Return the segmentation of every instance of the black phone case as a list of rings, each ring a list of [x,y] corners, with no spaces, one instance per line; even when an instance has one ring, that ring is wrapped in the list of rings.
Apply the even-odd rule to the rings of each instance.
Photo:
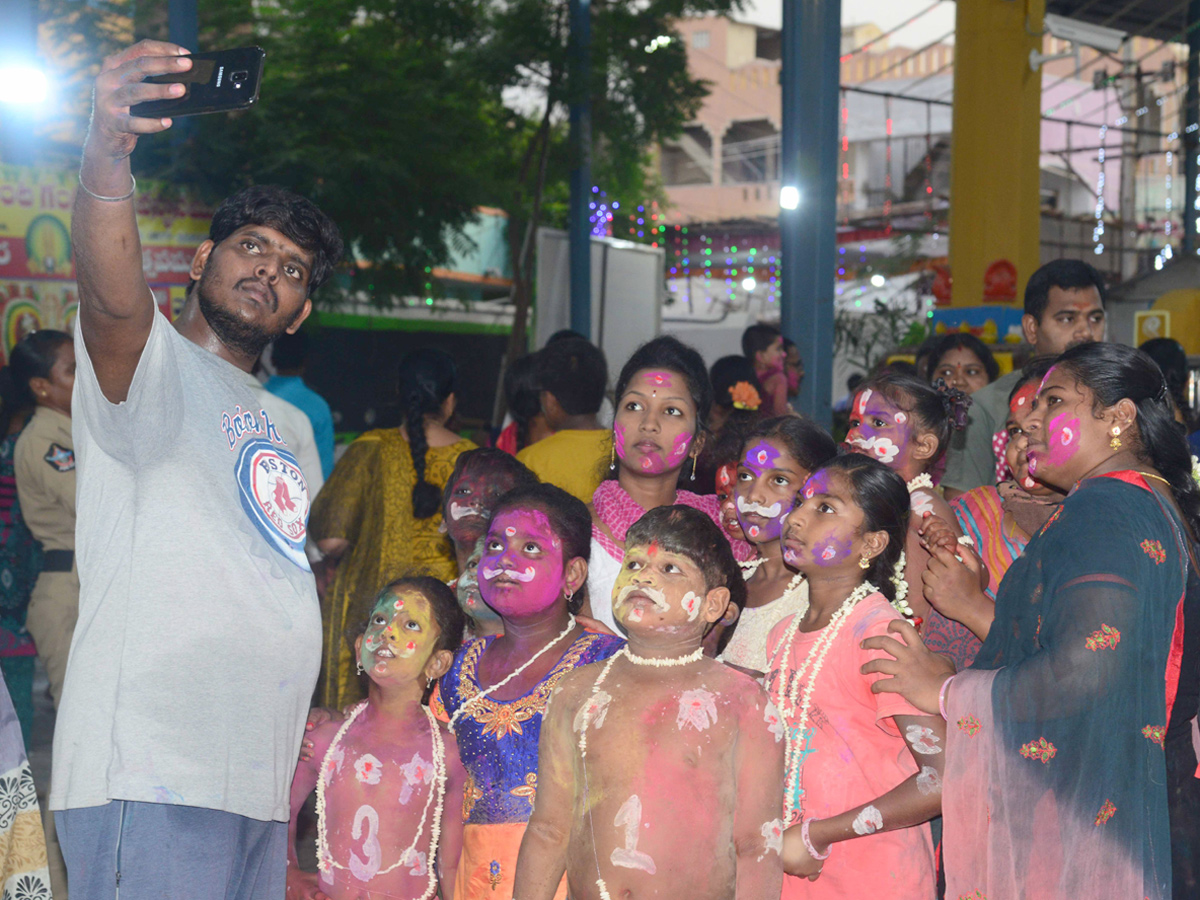
[[[188,116],[245,109],[257,102],[266,52],[257,46],[190,55],[194,66],[187,72],[148,77],[146,81],[152,83],[184,83],[186,91],[182,97],[145,102],[131,107],[130,114],[137,117],[155,118]]]

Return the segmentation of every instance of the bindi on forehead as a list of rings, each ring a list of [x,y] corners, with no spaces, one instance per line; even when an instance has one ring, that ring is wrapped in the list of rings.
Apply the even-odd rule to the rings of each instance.
[[[641,374],[650,385],[657,387],[669,388],[673,386],[673,382],[672,373],[664,371],[648,371]]]
[[[757,472],[776,467],[781,455],[779,450],[767,441],[762,441],[747,449],[743,459],[743,465]]]

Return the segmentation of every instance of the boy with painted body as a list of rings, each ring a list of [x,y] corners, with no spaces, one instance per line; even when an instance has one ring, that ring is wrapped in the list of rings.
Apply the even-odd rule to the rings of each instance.
[[[652,509],[628,531],[624,563],[614,589],[614,615],[629,634],[629,646],[606,663],[587,666],[564,678],[555,693],[544,723],[539,759],[539,798],[521,849],[514,895],[522,900],[549,900],[564,871],[574,900],[607,900],[611,897],[778,899],[781,885],[783,729],[763,690],[751,678],[702,655],[701,640],[708,627],[722,618],[734,591],[745,592],[729,543],[706,514],[681,505]]]
[[[354,648],[359,667],[369,675],[368,699],[353,709],[346,721],[338,717],[315,727],[309,734],[313,753],[303,755],[292,784],[287,900],[369,900],[394,897],[429,898],[440,888],[443,897],[451,897],[461,846],[461,808],[465,776],[454,737],[436,722],[422,699],[430,683],[448,669],[462,635],[464,618],[450,589],[430,577],[400,579],[382,591]],[[300,871],[295,846],[298,812],[315,788],[318,793],[318,874]]]

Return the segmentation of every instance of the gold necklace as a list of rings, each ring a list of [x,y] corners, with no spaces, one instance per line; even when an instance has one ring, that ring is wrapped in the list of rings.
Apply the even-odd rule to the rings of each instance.
[[[1170,488],[1171,484],[1167,479],[1159,475],[1147,472],[1137,471],[1137,474],[1147,478],[1152,478],[1160,481],[1165,484]]]

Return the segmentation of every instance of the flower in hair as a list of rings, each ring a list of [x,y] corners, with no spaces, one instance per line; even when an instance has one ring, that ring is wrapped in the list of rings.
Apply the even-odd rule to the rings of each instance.
[[[1194,482],[1200,487],[1200,459],[1193,455],[1191,458],[1192,468],[1191,474]]]
[[[954,430],[960,431],[966,428],[969,408],[972,402],[969,396],[965,393],[948,385],[944,379],[939,378],[934,381],[932,386],[939,393],[944,408]]]
[[[893,574],[890,579],[895,588],[892,606],[904,617],[911,620],[914,616],[914,612],[906,600],[909,588],[908,584],[905,579],[906,555],[902,550]]]
[[[730,395],[732,399],[734,408],[741,410],[756,411],[761,407],[761,398],[755,387],[746,381],[741,381],[734,384],[730,391]]]

